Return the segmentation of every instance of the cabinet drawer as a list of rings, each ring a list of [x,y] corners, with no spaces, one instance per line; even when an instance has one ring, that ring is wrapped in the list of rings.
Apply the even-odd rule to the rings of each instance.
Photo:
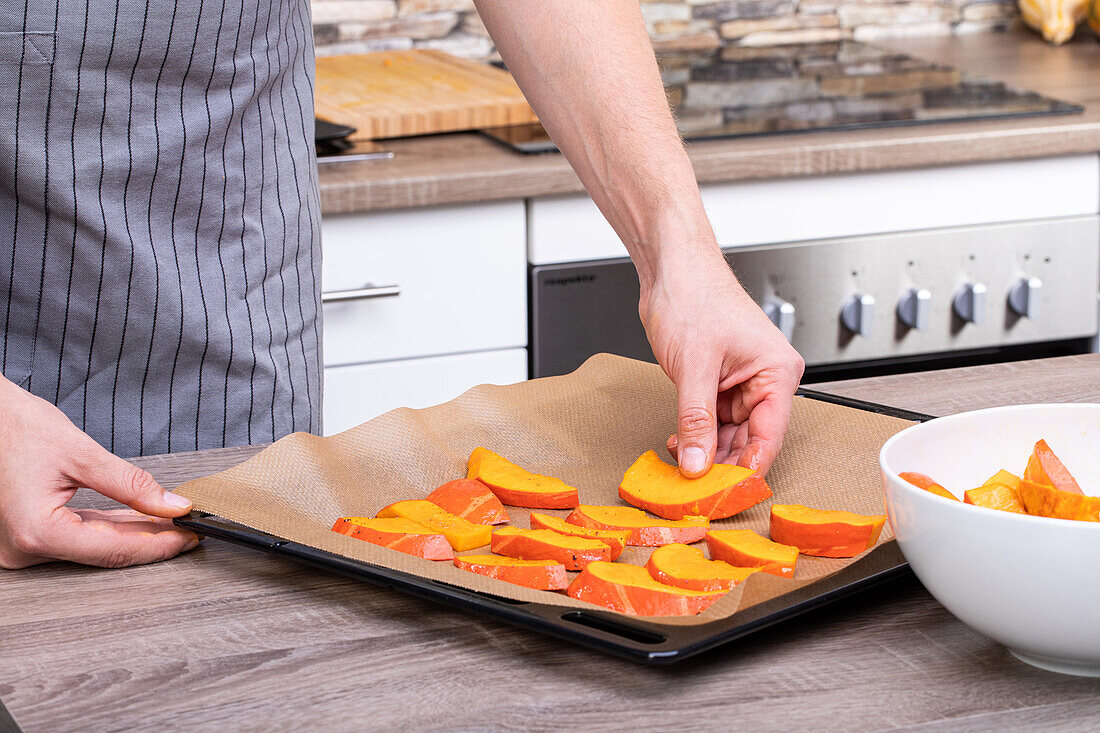
[[[521,201],[499,203],[365,214],[326,216],[323,221],[324,361],[327,366],[526,346],[526,286],[525,207]],[[333,303],[334,293],[361,290],[368,286],[397,286],[381,297],[364,297]]]
[[[527,376],[527,350],[522,348],[479,353],[325,368],[323,419],[325,435],[331,435],[350,428],[397,407],[422,408],[448,401],[478,384],[509,384],[525,380]]]

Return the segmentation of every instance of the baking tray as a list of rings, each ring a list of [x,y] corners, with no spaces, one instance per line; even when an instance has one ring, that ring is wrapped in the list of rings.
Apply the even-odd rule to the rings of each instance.
[[[811,584],[709,623],[691,626],[677,626],[601,611],[514,600],[343,557],[265,533],[204,512],[194,512],[174,522],[199,534],[283,556],[320,568],[496,619],[631,660],[651,664],[672,664],[908,572],[908,567],[895,541],[884,542],[858,561],[836,573]],[[799,396],[917,422],[929,420],[933,416],[801,388]]]

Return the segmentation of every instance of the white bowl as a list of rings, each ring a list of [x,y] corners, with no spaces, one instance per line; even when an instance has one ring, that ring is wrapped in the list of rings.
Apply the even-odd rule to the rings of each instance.
[[[902,551],[918,578],[935,598],[967,625],[1003,644],[1018,658],[1037,667],[1070,674],[1100,676],[1100,523],[1034,517],[973,506],[934,495],[899,478],[898,472],[913,471],[927,474],[961,498],[964,490],[976,487],[1001,468],[1021,474],[1035,442],[1045,438],[1087,494],[1100,495],[1100,404],[1035,404],[987,409],[941,418],[906,429],[886,441],[880,453],[888,517]]]

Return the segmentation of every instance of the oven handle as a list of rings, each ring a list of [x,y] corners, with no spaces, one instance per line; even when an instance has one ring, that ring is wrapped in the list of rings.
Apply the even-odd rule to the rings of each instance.
[[[326,292],[322,293],[321,299],[323,303],[331,303],[360,300],[395,297],[400,295],[401,289],[399,285],[374,286],[369,284],[360,288]]]

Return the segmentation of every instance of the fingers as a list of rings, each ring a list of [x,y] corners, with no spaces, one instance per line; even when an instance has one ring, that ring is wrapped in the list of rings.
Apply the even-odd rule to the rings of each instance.
[[[766,474],[779,453],[788,424],[794,395],[783,390],[771,391],[755,405],[748,417],[746,435],[748,439],[737,460],[738,465]]]
[[[63,509],[63,514],[43,528],[42,541],[47,555],[52,558],[108,568],[116,568],[162,561],[192,549],[199,544],[199,538],[193,533],[165,524],[164,520],[152,519],[141,520],[131,516],[113,516],[109,513],[84,510],[78,515]]]
[[[191,510],[191,502],[183,497],[163,489],[149,473],[114,455],[94,443],[83,456],[78,456],[72,478],[83,485],[145,514],[168,518],[182,516]]]
[[[688,372],[680,374],[676,382],[678,397],[678,408],[677,455],[681,472],[685,477],[694,478],[705,474],[712,464],[716,448],[718,422],[716,409],[719,375],[716,367],[699,367],[693,364]]]

